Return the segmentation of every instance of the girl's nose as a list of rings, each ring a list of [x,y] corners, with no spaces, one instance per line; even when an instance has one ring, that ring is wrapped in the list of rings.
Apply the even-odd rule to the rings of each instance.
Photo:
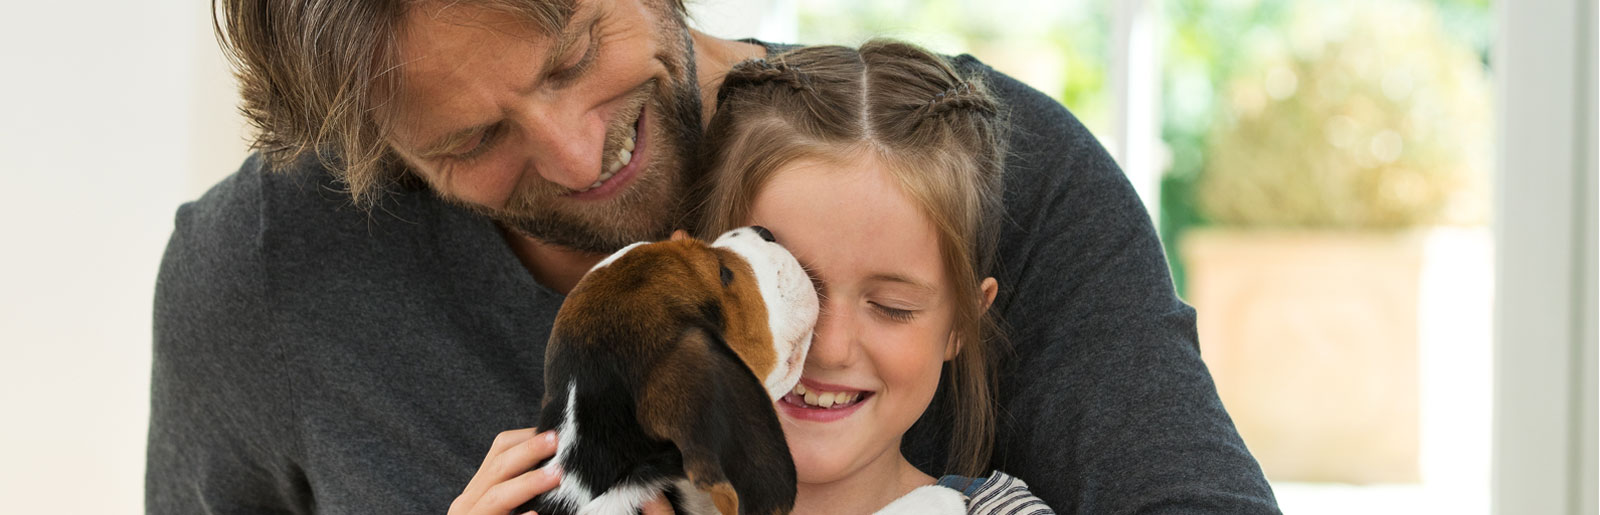
[[[853,360],[856,345],[855,332],[853,328],[853,318],[847,309],[842,306],[836,306],[830,301],[824,301],[814,331],[813,339],[807,358],[808,365],[826,368],[843,368]]]

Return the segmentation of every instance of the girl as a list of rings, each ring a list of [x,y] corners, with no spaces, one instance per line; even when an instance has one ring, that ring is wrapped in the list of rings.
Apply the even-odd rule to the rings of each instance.
[[[987,471],[995,430],[995,330],[987,311],[998,289],[989,273],[1000,214],[1002,158],[1000,109],[979,83],[964,77],[937,55],[905,43],[875,40],[857,49],[833,46],[794,49],[769,59],[743,62],[727,73],[704,143],[700,234],[718,234],[733,227],[752,224],[767,227],[811,272],[824,303],[800,386],[776,404],[800,481],[795,513],[870,513],[879,510],[926,514],[935,505],[954,513],[1051,513],[1019,480],[998,472],[978,480]],[[937,480],[910,464],[900,451],[904,434],[937,397],[944,413],[957,417],[949,429],[944,477]]]

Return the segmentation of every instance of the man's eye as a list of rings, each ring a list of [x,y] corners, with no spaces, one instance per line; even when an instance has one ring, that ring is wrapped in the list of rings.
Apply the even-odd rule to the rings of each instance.
[[[500,131],[501,125],[497,124],[482,131],[478,137],[467,140],[446,156],[453,160],[468,160],[480,156],[492,147]]]
[[[582,49],[573,49],[572,55],[563,61],[559,68],[548,75],[549,79],[557,85],[563,85],[579,77],[592,66],[596,58],[598,43],[590,39],[586,39]]]

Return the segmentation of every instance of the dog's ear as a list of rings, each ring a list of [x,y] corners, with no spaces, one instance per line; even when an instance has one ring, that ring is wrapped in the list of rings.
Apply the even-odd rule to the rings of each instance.
[[[710,494],[723,515],[787,513],[792,510],[796,489],[796,471],[772,403],[760,382],[715,333],[699,328],[687,329],[654,366],[638,396],[637,414],[642,427],[652,437],[673,442],[681,453],[684,471],[697,488]]]

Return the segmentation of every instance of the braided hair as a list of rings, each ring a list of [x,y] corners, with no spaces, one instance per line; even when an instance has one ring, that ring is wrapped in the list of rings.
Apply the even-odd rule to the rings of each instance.
[[[955,420],[951,428],[928,428],[948,437],[944,471],[971,476],[987,474],[995,430],[995,368],[1003,341],[992,318],[983,307],[980,281],[992,274],[1001,211],[1004,111],[977,76],[965,76],[941,57],[912,44],[875,39],[858,48],[823,46],[797,48],[771,57],[738,63],[722,78],[714,114],[708,126],[698,160],[706,171],[696,189],[701,205],[695,210],[701,235],[713,235],[749,222],[753,200],[777,169],[802,158],[844,164],[841,157],[873,152],[935,227],[945,268],[956,291],[955,335],[962,343],[960,353],[946,364],[937,399],[941,411]]]

